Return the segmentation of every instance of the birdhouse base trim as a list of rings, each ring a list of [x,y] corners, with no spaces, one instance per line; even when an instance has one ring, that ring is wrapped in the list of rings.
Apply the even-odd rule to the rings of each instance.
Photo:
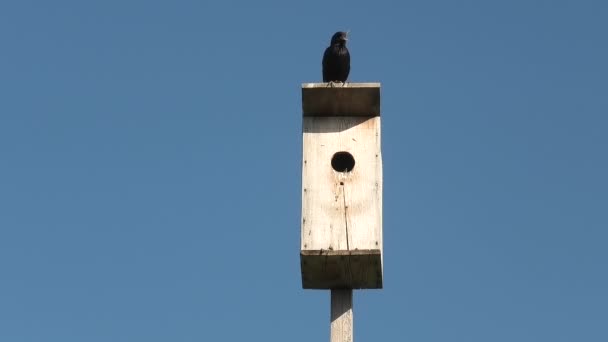
[[[356,289],[382,289],[382,253],[380,249],[371,249],[368,250],[302,250],[300,255],[302,275],[302,285],[304,289],[337,289],[341,288]]]

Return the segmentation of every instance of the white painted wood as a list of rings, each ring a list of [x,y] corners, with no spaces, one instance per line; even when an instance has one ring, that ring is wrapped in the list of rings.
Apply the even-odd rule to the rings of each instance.
[[[353,290],[349,289],[331,289],[331,323],[330,342],[353,342]]]

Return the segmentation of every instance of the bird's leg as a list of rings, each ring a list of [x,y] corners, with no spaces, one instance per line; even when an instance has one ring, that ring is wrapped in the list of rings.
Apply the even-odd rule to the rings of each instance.
[[[335,84],[334,83],[333,81],[329,81],[327,87],[329,87],[333,88]]]

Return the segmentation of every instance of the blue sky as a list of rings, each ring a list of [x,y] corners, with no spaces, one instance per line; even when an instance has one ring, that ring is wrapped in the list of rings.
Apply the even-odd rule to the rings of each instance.
[[[301,290],[299,247],[301,179],[301,83],[321,80],[321,55],[334,31],[351,29],[352,82],[382,81],[384,187],[384,290],[355,292],[355,337],[357,341],[608,341],[608,180],[608,64],[608,3],[600,1],[471,1],[347,2],[61,1],[2,1],[0,9],[0,341],[233,341],[247,339],[271,341],[323,341],[329,337],[329,293]]]

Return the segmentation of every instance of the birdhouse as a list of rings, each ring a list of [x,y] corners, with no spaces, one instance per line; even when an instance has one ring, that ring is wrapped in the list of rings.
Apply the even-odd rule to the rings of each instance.
[[[333,289],[344,288],[353,289],[382,288],[382,173],[380,107],[380,83],[347,83],[330,86],[326,83],[302,84],[303,122],[302,206],[301,239],[301,266],[303,289]]]

